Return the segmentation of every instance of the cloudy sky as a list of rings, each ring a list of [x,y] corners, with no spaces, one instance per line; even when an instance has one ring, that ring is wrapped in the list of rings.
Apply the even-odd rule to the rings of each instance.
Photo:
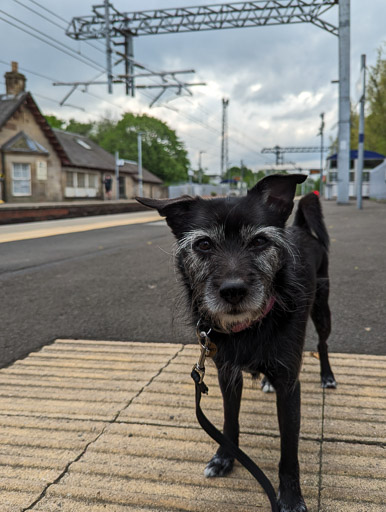
[[[59,104],[71,88],[51,85],[55,81],[89,81],[102,74],[105,63],[103,41],[76,42],[65,35],[65,28],[72,17],[92,14],[92,5],[101,4],[102,0],[0,0],[0,76],[10,69],[10,61],[18,61],[20,70],[27,76],[27,84],[44,114],[54,114],[63,119],[94,120],[107,116],[117,119],[126,111],[153,115],[168,123],[177,133],[188,151],[193,169],[197,167],[200,151],[203,167],[214,173],[220,169],[222,98],[229,99],[228,117],[229,133],[229,165],[239,165],[241,160],[250,168],[257,170],[274,162],[274,156],[261,154],[262,147],[283,146],[319,146],[320,113],[325,112],[325,135],[327,141],[337,136],[338,86],[330,81],[338,79],[338,38],[312,24],[298,24],[165,35],[141,36],[134,40],[135,59],[153,71],[195,70],[195,75],[179,75],[188,82],[206,82],[206,86],[190,88],[194,96],[177,97],[170,90],[150,109],[149,104],[156,94],[155,90],[137,91],[135,99],[124,95],[123,85],[115,85],[113,95],[107,94],[107,86],[97,85],[79,89],[70,96],[63,108]],[[366,54],[369,67],[375,63],[378,48],[386,41],[386,0],[351,0],[351,90],[354,98],[361,54]],[[114,7],[121,12],[213,4],[222,2],[197,0],[113,0]],[[287,154],[286,160],[304,168],[319,166],[319,155]],[[338,7],[332,7],[323,18],[338,26]],[[4,92],[4,82],[0,77],[0,93]],[[118,66],[114,69],[118,74],[124,71]],[[151,82],[138,79],[137,84]]]

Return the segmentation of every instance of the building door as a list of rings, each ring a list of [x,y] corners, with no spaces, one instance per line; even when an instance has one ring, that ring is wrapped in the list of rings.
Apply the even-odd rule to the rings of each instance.
[[[127,199],[125,188],[125,177],[123,176],[119,176],[119,199]]]

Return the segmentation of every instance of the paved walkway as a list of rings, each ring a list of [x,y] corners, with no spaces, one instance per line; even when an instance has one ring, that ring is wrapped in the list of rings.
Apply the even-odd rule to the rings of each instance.
[[[199,427],[195,419],[190,371],[198,353],[197,345],[189,345],[59,340],[0,372],[0,512],[32,511],[47,512],[170,512],[179,511],[232,512],[269,511],[268,504],[258,485],[239,464],[232,475],[224,479],[204,479],[203,466],[215,451],[215,445]],[[310,512],[381,512],[384,508],[386,467],[384,450],[386,395],[386,357],[361,355],[333,354],[331,360],[339,385],[338,389],[323,391],[319,385],[318,360],[307,352],[302,373],[302,424],[300,450],[302,485]],[[262,466],[277,488],[278,438],[274,395],[263,395],[247,377],[241,412],[241,445]],[[221,401],[213,367],[209,366],[206,380],[209,387],[209,396],[203,398],[203,407],[212,421],[221,426]]]

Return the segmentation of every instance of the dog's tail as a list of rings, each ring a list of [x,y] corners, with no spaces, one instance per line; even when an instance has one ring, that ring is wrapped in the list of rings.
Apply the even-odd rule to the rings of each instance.
[[[294,223],[293,225],[304,229],[317,238],[324,248],[328,251],[329,245],[329,236],[323,219],[323,215],[320,201],[316,193],[309,193],[302,198],[299,202],[295,217]]]

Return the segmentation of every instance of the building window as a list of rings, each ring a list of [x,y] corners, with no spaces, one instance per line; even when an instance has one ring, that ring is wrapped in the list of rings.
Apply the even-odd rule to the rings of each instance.
[[[80,188],[85,188],[86,184],[85,181],[86,175],[82,173],[77,173],[77,186]]]
[[[373,169],[379,165],[380,165],[385,161],[382,159],[366,159],[364,163],[364,167],[368,169]]]
[[[66,186],[65,193],[66,197],[97,197],[99,184],[99,175],[94,173],[77,172],[67,171],[66,174]]]
[[[85,141],[81,139],[77,138],[76,137],[76,142],[84,148],[90,150],[92,149],[90,145]]]
[[[72,172],[66,172],[66,186],[69,187],[74,187],[74,173]]]
[[[91,188],[97,188],[97,182],[96,178],[97,178],[95,174],[88,174],[88,187]]]
[[[330,162],[330,168],[332,169],[336,169],[337,167],[337,159],[331,159]]]
[[[337,182],[337,172],[335,171],[330,171],[329,174],[329,182]]]
[[[15,196],[31,196],[31,168],[30,164],[20,163],[12,163],[12,194]]]

